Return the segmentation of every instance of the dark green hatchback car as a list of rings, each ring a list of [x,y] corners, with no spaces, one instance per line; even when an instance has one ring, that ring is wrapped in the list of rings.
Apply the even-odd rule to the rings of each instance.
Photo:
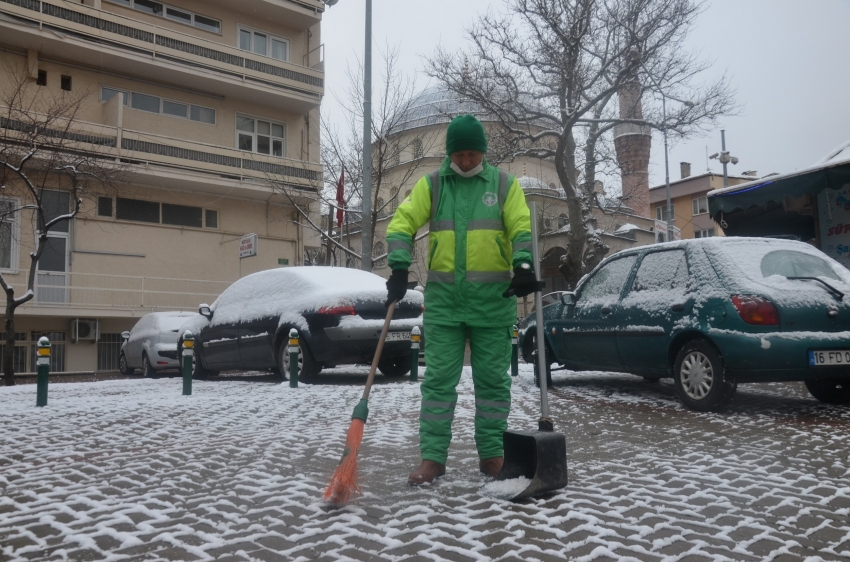
[[[573,370],[598,370],[628,372],[653,380],[672,376],[678,397],[688,408],[704,411],[719,410],[732,399],[738,383],[790,381],[804,381],[812,396],[826,403],[850,404],[850,294],[850,271],[808,244],[784,240],[733,237],[700,239],[652,245],[620,252],[608,258],[579,282],[575,292],[562,293],[560,302],[544,307],[547,360]],[[531,362],[537,323],[533,315],[520,325],[520,347],[525,360]]]

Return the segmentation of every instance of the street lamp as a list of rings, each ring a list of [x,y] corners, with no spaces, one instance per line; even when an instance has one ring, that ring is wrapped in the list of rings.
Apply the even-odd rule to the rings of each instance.
[[[673,223],[670,189],[668,153],[668,144],[666,118],[666,97],[661,87],[646,68],[644,64],[640,59],[639,51],[633,51],[632,57],[637,60],[646,73],[647,77],[651,80],[653,84],[662,98],[662,128],[664,143],[665,175],[666,193],[666,208],[665,212],[667,227],[667,242],[671,239],[673,232]],[[694,102],[678,100],[687,107],[694,107]]]

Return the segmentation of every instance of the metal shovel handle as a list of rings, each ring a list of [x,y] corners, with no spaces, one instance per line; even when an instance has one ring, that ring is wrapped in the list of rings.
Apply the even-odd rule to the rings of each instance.
[[[545,351],[545,341],[542,305],[542,290],[534,291],[534,303],[535,307],[537,335],[536,339],[538,368],[541,397],[541,427],[546,419],[550,432],[553,428],[549,417],[547,367],[548,366]],[[531,223],[532,253],[536,280],[541,282],[541,271],[538,240],[536,204],[533,200],[530,204]]]

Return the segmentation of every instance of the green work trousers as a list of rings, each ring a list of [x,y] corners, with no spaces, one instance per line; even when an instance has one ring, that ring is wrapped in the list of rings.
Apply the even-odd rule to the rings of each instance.
[[[503,456],[503,434],[506,430],[510,406],[511,379],[508,372],[511,354],[511,327],[482,327],[431,325],[425,324],[426,373],[421,388],[422,398],[420,414],[420,447],[422,459],[446,464],[452,434],[451,427],[458,395],[456,388],[461,376],[467,335],[470,342],[471,362],[476,404],[475,425],[475,439],[479,458],[484,459]]]

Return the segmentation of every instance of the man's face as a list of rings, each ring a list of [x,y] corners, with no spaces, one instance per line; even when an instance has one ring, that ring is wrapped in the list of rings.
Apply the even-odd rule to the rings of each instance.
[[[480,164],[484,157],[484,153],[476,150],[465,150],[461,151],[458,151],[451,154],[451,161],[464,172],[468,172]]]

